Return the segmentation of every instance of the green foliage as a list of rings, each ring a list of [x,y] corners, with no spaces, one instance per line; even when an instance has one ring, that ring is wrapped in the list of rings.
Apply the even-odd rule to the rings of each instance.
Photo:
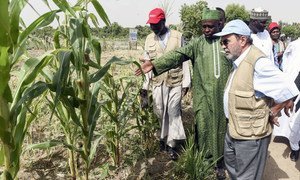
[[[35,81],[36,77],[41,73],[43,69],[52,59],[51,55],[47,55],[40,58],[27,58],[24,54],[26,50],[26,46],[29,35],[37,29],[48,25],[54,20],[55,14],[59,11],[51,11],[42,15],[27,27],[21,31],[20,26],[20,14],[27,2],[22,0],[2,0],[0,3],[0,20],[1,24],[0,29],[0,102],[0,118],[1,126],[0,130],[1,146],[0,156],[3,161],[0,163],[4,165],[3,170],[2,179],[11,179],[16,177],[20,167],[20,157],[22,153],[22,147],[25,136],[30,125],[34,120],[36,116],[39,100],[39,99],[43,97],[44,92],[48,89],[47,84]],[[24,64],[18,74],[19,78],[17,85],[17,89],[12,93],[9,82],[11,71],[20,60],[24,60]]]
[[[117,23],[115,22],[110,25],[111,26],[106,26],[101,29],[100,30],[100,34],[99,34],[101,38],[116,38],[116,37],[120,38],[129,37],[129,28],[124,28]]]
[[[250,18],[250,15],[248,11],[246,10],[244,5],[234,4],[231,4],[227,5],[227,6],[225,10],[226,20],[228,22],[235,19],[240,19],[246,22],[249,22]]]
[[[203,149],[200,151],[195,147],[194,140],[194,136],[193,134],[188,137],[187,143],[179,159],[175,164],[174,172],[179,178],[188,179],[186,180],[193,179],[198,179],[205,180],[215,179],[214,176],[214,169],[213,169],[216,162],[212,162],[206,159],[207,151],[206,153]]]
[[[181,7],[180,11],[180,15],[182,23],[183,29],[183,35],[188,39],[192,38],[190,37],[198,36],[202,35],[202,31],[201,26],[202,15],[203,9],[207,7],[207,2],[205,1],[199,0],[201,1],[196,2],[196,4],[189,5],[185,4]]]
[[[287,37],[291,37],[291,39],[298,39],[296,38],[300,37],[300,24],[298,23],[294,23],[290,25],[287,24],[282,27],[281,32],[282,34],[283,32],[286,36]]]
[[[149,26],[146,25],[144,26],[139,25],[134,28],[138,30],[137,34],[138,32],[138,37],[139,39],[143,39],[147,37],[146,36],[150,34],[152,32]]]

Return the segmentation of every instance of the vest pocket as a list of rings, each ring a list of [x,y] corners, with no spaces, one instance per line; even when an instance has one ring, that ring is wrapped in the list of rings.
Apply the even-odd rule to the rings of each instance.
[[[238,109],[251,109],[253,108],[252,99],[252,98],[254,94],[254,92],[248,91],[236,91],[234,92],[235,96],[235,108]]]
[[[254,136],[260,136],[264,134],[268,131],[267,127],[268,123],[268,121],[266,117],[266,112],[263,110],[257,110],[253,112],[247,111],[245,113],[239,112],[236,113],[236,121],[234,122],[236,129],[237,133],[243,136],[249,136],[247,137]]]

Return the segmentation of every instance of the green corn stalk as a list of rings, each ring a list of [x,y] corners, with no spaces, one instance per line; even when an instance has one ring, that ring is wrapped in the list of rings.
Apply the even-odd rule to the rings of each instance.
[[[110,24],[109,20],[102,7],[96,0],[84,1],[78,1],[72,8],[67,1],[63,0],[52,0],[65,14],[65,25],[59,27],[54,36],[55,55],[55,59],[48,73],[44,73],[46,81],[49,85],[49,88],[53,94],[49,104],[53,111],[53,114],[57,116],[63,127],[67,139],[59,142],[54,140],[47,142],[30,146],[30,148],[46,148],[58,145],[63,145],[71,151],[79,153],[85,164],[84,173],[84,178],[88,180],[91,163],[96,152],[96,149],[102,137],[93,135],[99,117],[102,104],[98,102],[98,96],[100,89],[100,84],[99,80],[106,74],[112,63],[122,62],[118,59],[113,59],[102,67],[100,59],[101,55],[101,47],[99,41],[91,36],[88,20],[90,19],[97,28],[98,22],[95,15],[87,12],[86,8],[88,3],[92,4],[103,21],[108,25]],[[75,162],[73,153],[69,153],[70,170],[74,180],[77,169],[73,167]],[[70,125],[75,126],[80,135],[74,137],[74,133]],[[82,147],[77,148],[75,142],[82,142]],[[90,54],[91,53],[95,59],[91,59]]]
[[[125,145],[123,140],[127,137],[129,132],[133,129],[138,128],[132,123],[130,123],[130,119],[137,115],[133,113],[132,107],[136,106],[136,100],[138,95],[135,90],[134,83],[134,77],[130,78],[129,76],[123,77],[119,79],[113,78],[113,75],[107,74],[103,79],[103,83],[100,88],[104,93],[103,97],[105,102],[102,107],[106,117],[108,121],[105,124],[104,130],[106,135],[106,143],[108,151],[112,158],[115,166],[120,166],[121,162],[121,147]]]
[[[204,150],[204,148],[200,150],[195,147],[194,141],[194,137],[193,133],[190,133],[186,144],[181,155],[179,159],[175,164],[173,171],[178,177],[178,178],[189,179],[202,179],[204,180],[215,179],[214,174],[214,169],[213,169],[217,161],[212,161],[206,158],[208,152]]]
[[[36,29],[50,24],[53,20],[57,11],[51,11],[41,16],[21,32],[20,27],[21,25],[20,14],[27,1],[23,0],[1,0],[0,5],[0,59],[0,128],[1,148],[0,155],[3,160],[4,170],[1,176],[2,179],[12,179],[16,178],[20,165],[20,158],[22,151],[22,146],[27,130],[31,123],[35,118],[37,110],[34,108],[30,110],[32,102],[34,104],[34,99],[43,94],[47,89],[47,84],[40,82],[35,82],[35,78],[41,73],[43,68],[52,60],[52,56],[44,56],[40,58],[27,58],[23,55],[26,50],[26,42],[29,35]],[[19,73],[19,79],[16,90],[12,93],[9,82],[13,67],[21,60],[25,61],[24,65]]]

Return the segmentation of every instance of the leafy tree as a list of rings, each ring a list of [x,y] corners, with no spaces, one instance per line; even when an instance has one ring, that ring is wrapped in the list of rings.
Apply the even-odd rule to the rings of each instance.
[[[229,4],[226,8],[225,10],[226,14],[226,18],[227,22],[228,22],[235,19],[240,19],[246,22],[248,22],[250,19],[250,15],[248,11],[246,10],[244,5],[234,4]]]
[[[205,1],[199,0],[201,1],[196,2],[196,4],[190,5],[185,4],[181,7],[180,14],[181,19],[183,26],[183,35],[188,39],[189,39],[194,36],[200,36],[202,33],[200,24],[202,16],[203,9],[207,7],[207,2]]]
[[[291,25],[287,25],[283,26],[281,32],[285,34],[287,37],[291,37],[292,39],[292,40],[297,38],[300,37],[300,24],[298,23],[294,23]]]
[[[144,26],[139,25],[134,28],[138,30],[137,34],[138,32],[138,38],[140,39],[144,39],[147,35],[151,33],[151,31],[150,27],[146,25]]]

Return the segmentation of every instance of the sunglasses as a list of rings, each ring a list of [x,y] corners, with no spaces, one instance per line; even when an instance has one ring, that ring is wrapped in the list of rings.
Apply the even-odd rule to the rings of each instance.
[[[205,29],[207,28],[212,29],[216,26],[213,25],[202,25],[202,28]]]
[[[225,40],[221,40],[220,44],[226,46],[228,45],[229,41],[228,39],[223,39]]]

